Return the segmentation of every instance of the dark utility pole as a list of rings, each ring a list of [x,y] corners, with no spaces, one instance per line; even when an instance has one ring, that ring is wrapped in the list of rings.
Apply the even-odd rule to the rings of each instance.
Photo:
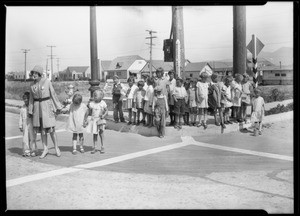
[[[173,48],[174,62],[174,66],[175,72],[177,76],[182,77],[185,75],[185,58],[184,37],[183,16],[183,7],[181,6],[172,6],[172,28],[173,28],[171,32],[173,33]]]
[[[246,71],[247,49],[246,46],[246,6],[233,6],[233,74],[244,74]]]
[[[26,83],[26,73],[27,69],[26,64],[26,56],[28,51],[30,51],[30,49],[22,49],[24,54],[25,54],[25,70],[24,75],[25,73],[24,80]]]
[[[52,53],[52,48],[57,46],[49,45],[51,46],[46,46],[51,48],[51,56],[50,54],[51,62],[51,71],[49,77],[52,82],[53,67],[53,57],[54,55]]]
[[[152,36],[153,33],[158,33],[155,31],[149,30],[145,30],[149,32],[150,36],[151,37],[146,37],[146,39],[150,39],[150,44],[148,43],[146,44],[150,45],[150,60],[149,65],[150,69],[149,67],[150,71],[150,77],[152,77],[152,46],[156,45],[152,43],[152,39],[154,38],[158,38],[156,36]]]
[[[91,6],[90,9],[90,44],[91,64],[91,79],[89,83],[92,86],[88,89],[91,93],[91,99],[93,95],[93,93],[94,91],[100,89],[100,85],[99,87],[100,82],[98,76],[98,65],[97,46],[97,37],[96,18],[96,6]]]

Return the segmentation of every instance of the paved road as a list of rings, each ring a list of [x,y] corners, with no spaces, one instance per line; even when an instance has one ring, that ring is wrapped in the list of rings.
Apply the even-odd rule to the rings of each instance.
[[[51,154],[42,160],[38,158],[21,158],[21,138],[15,137],[20,135],[16,127],[18,115],[6,112],[6,138],[7,195],[8,209],[104,209],[119,208],[182,209],[264,209],[270,213],[293,213],[293,143],[292,120],[270,125],[265,129],[262,136],[254,137],[249,133],[236,133],[182,137],[174,135],[161,139],[154,137],[144,137],[139,135],[106,130],[105,134],[106,138],[106,153],[91,155],[92,141],[90,134],[85,134],[85,145],[86,153],[75,156],[71,154],[71,134],[66,132],[58,132],[58,137],[62,152],[62,157],[58,158],[54,155],[54,149],[50,150]],[[58,130],[63,129],[63,123],[58,122]],[[38,145],[41,150],[41,140]]]

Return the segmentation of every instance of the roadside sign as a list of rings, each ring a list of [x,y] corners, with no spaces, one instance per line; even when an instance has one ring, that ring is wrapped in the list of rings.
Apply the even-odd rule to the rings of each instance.
[[[249,44],[247,45],[247,49],[255,56],[259,54],[260,53],[264,46],[264,45],[257,37],[253,37]],[[256,54],[255,52],[256,49]]]

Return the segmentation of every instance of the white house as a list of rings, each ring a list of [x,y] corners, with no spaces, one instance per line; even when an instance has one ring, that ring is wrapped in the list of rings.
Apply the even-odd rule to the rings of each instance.
[[[190,78],[200,78],[198,77],[202,74],[200,73],[207,72],[209,76],[213,74],[213,72],[212,68],[209,63],[205,62],[198,62],[194,63],[190,63],[186,65],[185,70],[185,78],[189,77]]]

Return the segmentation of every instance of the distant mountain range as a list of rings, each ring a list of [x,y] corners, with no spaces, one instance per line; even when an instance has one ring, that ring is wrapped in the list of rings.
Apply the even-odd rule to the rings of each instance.
[[[272,63],[277,66],[281,65],[280,64],[280,61],[282,66],[293,65],[293,48],[287,47],[282,47],[277,50],[273,52],[267,52],[261,51],[258,56],[258,59],[259,61],[266,60]],[[219,60],[221,61],[226,62],[231,62],[234,60],[230,59]],[[247,56],[250,61],[252,59],[252,55],[249,52]]]

